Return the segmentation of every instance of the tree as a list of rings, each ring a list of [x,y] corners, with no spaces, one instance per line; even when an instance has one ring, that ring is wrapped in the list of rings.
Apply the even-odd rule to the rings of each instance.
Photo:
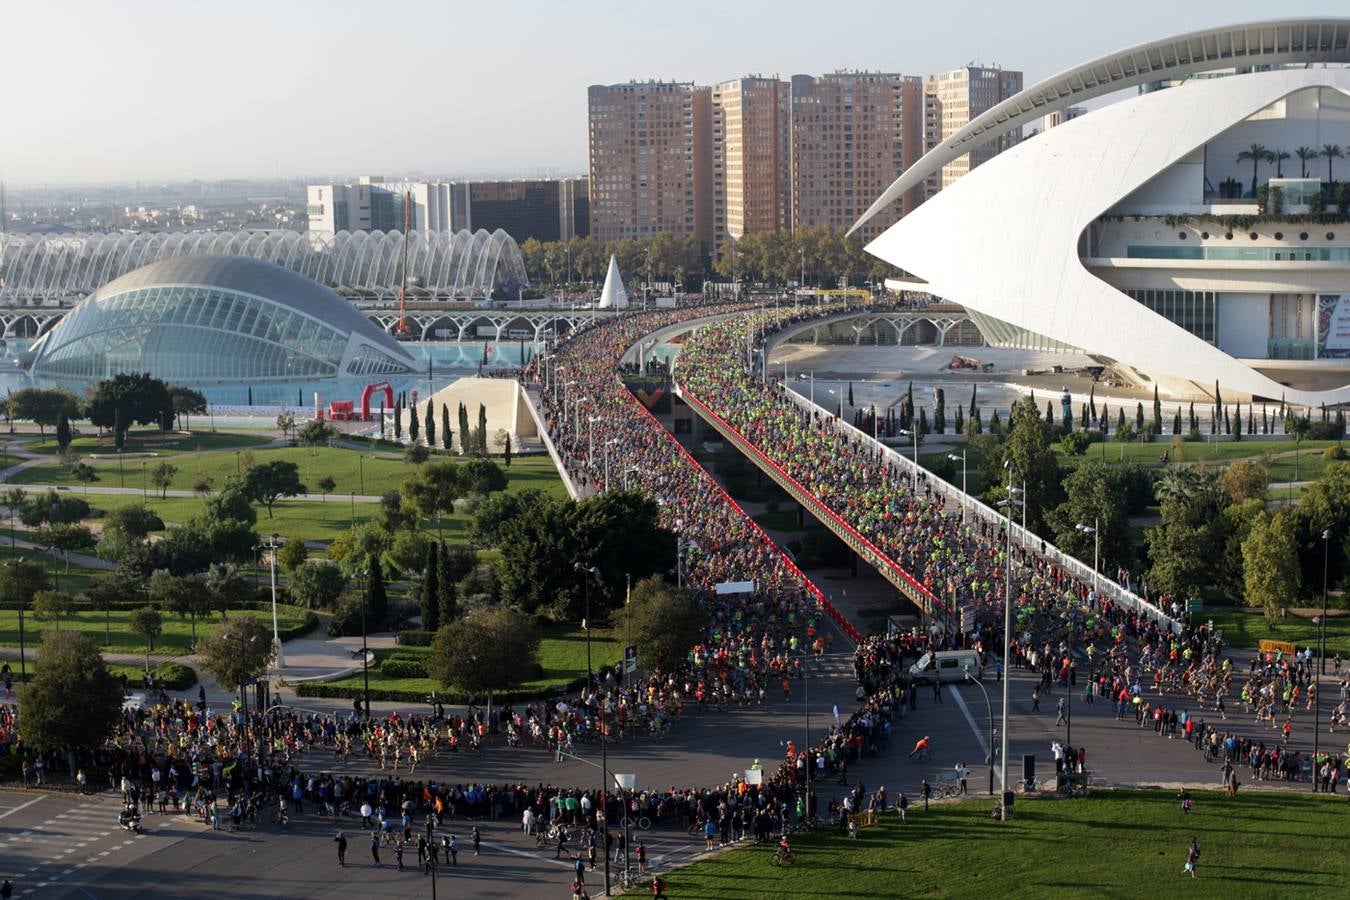
[[[621,616],[625,630],[636,647],[639,664],[648,672],[673,673],[688,659],[691,648],[701,638],[708,621],[707,611],[690,592],[679,589],[656,577],[644,579],[634,586],[629,603],[623,608]]]
[[[80,462],[71,468],[71,474],[73,478],[84,486],[84,492],[87,497],[88,485],[99,480],[98,472],[94,467],[82,462]]]
[[[414,442],[409,444],[406,449],[404,455],[405,462],[415,465],[420,465],[426,462],[430,455],[428,449],[423,445]]]
[[[401,398],[396,402],[394,409],[394,420],[393,424],[395,437],[396,441],[401,441],[403,432],[402,421],[402,401]]]
[[[441,436],[442,448],[447,451],[453,450],[453,432],[450,426],[449,409],[449,403],[441,405]]]
[[[502,469],[490,460],[483,458],[476,458],[465,461],[460,468],[464,488],[468,494],[482,497],[494,492],[505,490],[508,481]]]
[[[296,431],[296,441],[300,446],[309,447],[320,447],[325,446],[338,435],[337,429],[320,419],[312,419]]]
[[[464,404],[460,403],[458,407],[458,419],[460,438],[460,453],[464,455],[469,455],[474,452],[474,448],[471,430],[469,424],[468,410]]]
[[[173,403],[169,388],[166,383],[145,373],[120,373],[112,378],[97,383],[89,403],[88,417],[95,426],[113,428],[117,440],[124,440],[126,430],[131,423],[143,425],[155,424],[163,431],[173,418]]]
[[[1288,510],[1282,509],[1273,516],[1263,513],[1253,521],[1247,539],[1243,544],[1245,598],[1247,605],[1264,609],[1268,621],[1273,622],[1279,611],[1293,605],[1298,595],[1301,577],[1293,527]]]
[[[110,612],[117,603],[128,601],[144,603],[147,597],[139,579],[129,578],[119,572],[105,572],[94,577],[86,591],[86,595],[92,608],[96,610],[105,612],[105,645],[110,644]]]
[[[45,442],[45,428],[57,425],[63,415],[68,418],[78,418],[81,413],[81,403],[73,393],[63,388],[44,389],[40,388],[24,388],[11,394],[9,400],[10,416],[15,419],[28,419],[39,425],[41,441]]]
[[[245,685],[265,672],[273,657],[274,651],[272,636],[262,620],[246,612],[226,616],[198,646],[198,654],[202,668],[214,678],[219,685],[236,687],[242,690]]]
[[[122,713],[123,701],[121,688],[91,640],[79,632],[53,631],[44,635],[40,653],[41,663],[30,684],[20,693],[18,723],[19,735],[28,746],[42,750],[66,750],[74,771],[79,750],[98,748],[110,736]]]
[[[503,451],[503,465],[509,469],[511,456],[511,445],[512,441],[510,432],[505,429],[498,429],[494,435],[494,443]]]
[[[411,443],[415,445],[419,442],[420,421],[416,406],[410,406],[409,413],[409,436]]]
[[[196,621],[199,616],[207,616],[210,611],[210,598],[203,579],[195,575],[177,575],[164,568],[152,572],[149,582],[149,596],[152,601],[161,604],[162,608],[183,618],[190,618],[192,639],[196,643]]]
[[[273,517],[273,505],[279,498],[299,496],[308,493],[306,486],[300,481],[298,467],[295,463],[282,460],[274,460],[251,467],[245,475],[242,485],[242,494],[251,501],[265,505],[268,511],[269,519]]]
[[[1258,167],[1261,162],[1269,162],[1271,154],[1264,145],[1253,143],[1249,148],[1238,153],[1236,158],[1239,162],[1251,160],[1252,164],[1252,179],[1250,196],[1254,198],[1257,194]]]
[[[423,466],[414,474],[405,479],[400,486],[401,498],[423,518],[436,518],[439,533],[441,514],[453,514],[455,501],[465,494],[464,474],[457,462],[443,461]]]
[[[228,563],[213,563],[207,570],[203,582],[207,598],[207,606],[224,617],[229,610],[242,608],[244,604],[255,599],[257,592],[253,582],[244,575],[239,566]]]
[[[287,409],[283,409],[278,415],[276,419],[276,427],[283,432],[283,439],[289,439],[290,431],[296,427],[296,421],[294,413]]]
[[[424,428],[427,447],[435,447],[435,431],[436,427],[434,411],[434,400],[428,399],[425,413]]]
[[[441,543],[437,556],[437,575],[438,625],[448,624],[456,620],[459,615],[458,601],[456,584],[470,573],[477,564],[476,554],[467,547],[450,547]]]
[[[477,452],[481,455],[486,456],[488,452],[487,419],[485,405],[480,403],[478,415],[478,424],[475,431],[476,447]]]
[[[68,574],[70,567],[70,554],[94,549],[98,542],[91,530],[86,526],[63,523],[57,523],[40,527],[34,534],[34,540],[40,546],[60,553],[65,563],[65,570]]]
[[[422,620],[422,629],[434,632],[439,626],[440,599],[439,580],[440,571],[439,554],[439,545],[431,542],[426,556],[422,579],[420,608]]]
[[[277,563],[283,572],[289,573],[304,562],[308,556],[308,551],[304,541],[298,537],[291,537],[277,550]]]
[[[45,565],[21,557],[17,560],[11,559],[0,565],[0,596],[6,603],[21,607],[29,607],[38,593],[50,589],[51,585],[50,578]]]
[[[56,424],[56,439],[59,450],[63,453],[68,450],[73,438],[69,418],[63,410],[60,414]]]
[[[1324,144],[1320,155],[1327,160],[1327,180],[1328,184],[1335,184],[1332,160],[1336,158],[1342,158],[1343,154],[1342,149],[1338,144]]]
[[[56,621],[58,630],[62,618],[71,614],[75,607],[75,598],[66,592],[54,590],[48,590],[37,593],[34,598],[33,605],[34,616],[43,621]]]
[[[1057,547],[1081,560],[1091,562],[1096,549],[1100,552],[1100,571],[1108,572],[1121,565],[1128,566],[1132,560],[1129,529],[1128,491],[1123,481],[1124,473],[1096,458],[1089,458],[1080,463],[1064,480],[1066,499],[1046,516]],[[1079,529],[1080,525],[1099,529],[1096,534]]]
[[[145,666],[147,673],[150,667],[149,658],[155,638],[161,634],[163,625],[161,613],[152,606],[145,606],[133,611],[129,618],[129,627],[132,632],[144,638],[146,642]]]
[[[1034,400],[1026,396],[1014,404],[1010,414],[1010,426],[1005,458],[1011,463],[1011,473],[1014,486],[1025,487],[1026,516],[1028,527],[1037,531],[1042,524],[1044,514],[1059,503],[1063,495],[1061,485],[1062,477],[1059,465],[1051,449],[1054,438],[1052,426],[1047,426],[1039,414]],[[1006,484],[991,481],[991,486],[998,484],[995,490],[1006,490]]]
[[[190,431],[190,415],[195,414],[203,415],[207,413],[207,403],[203,394],[193,389],[177,385],[169,385],[172,410],[179,421],[180,427],[186,426],[186,430]]]
[[[388,616],[388,602],[381,563],[377,557],[371,560],[368,572],[368,612],[370,620],[378,625]]]
[[[178,471],[178,467],[166,461],[161,461],[150,474],[150,482],[160,490],[162,499],[167,498],[167,491]]]
[[[1224,491],[1234,503],[1241,503],[1247,500],[1264,496],[1270,484],[1269,471],[1263,463],[1250,460],[1236,460],[1219,477],[1219,482]]]
[[[1300,177],[1307,178],[1307,163],[1320,155],[1316,149],[1306,146],[1300,146],[1295,151],[1295,155],[1300,159]]]
[[[336,486],[336,480],[330,475],[322,475],[316,483],[317,488],[321,491],[321,498],[326,499],[326,494],[332,492]]]
[[[1179,599],[1196,596],[1208,580],[1211,567],[1209,555],[1214,545],[1213,536],[1208,528],[1186,522],[1174,522],[1146,529],[1148,554],[1152,564],[1148,572],[1148,583],[1160,593],[1171,594]]]
[[[165,523],[153,510],[141,505],[130,505],[109,511],[103,520],[104,526],[103,530],[106,537],[110,530],[116,530],[130,537],[140,539],[144,538],[152,532],[161,531],[165,528]]]
[[[510,607],[500,606],[472,610],[453,625],[443,626],[437,633],[431,654],[427,660],[427,671],[444,685],[475,697],[487,693],[490,699],[492,692],[510,688],[530,678],[537,667],[538,652],[541,639],[539,632],[529,617]]]
[[[321,561],[305,561],[291,572],[287,582],[287,591],[289,596],[300,605],[313,609],[320,608],[327,609],[333,606],[346,587],[347,581],[341,570],[337,566]]]

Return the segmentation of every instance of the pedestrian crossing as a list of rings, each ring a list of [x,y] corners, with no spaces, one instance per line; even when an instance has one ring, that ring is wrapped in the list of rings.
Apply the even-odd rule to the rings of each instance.
[[[194,828],[191,823],[178,817],[146,816],[142,817],[142,834],[132,834],[118,825],[118,804],[51,794],[30,798],[5,795],[0,804],[0,828],[0,878],[7,879],[14,885],[14,896],[49,896],[51,892],[71,882],[78,882],[88,868],[116,865],[118,855],[155,836]]]

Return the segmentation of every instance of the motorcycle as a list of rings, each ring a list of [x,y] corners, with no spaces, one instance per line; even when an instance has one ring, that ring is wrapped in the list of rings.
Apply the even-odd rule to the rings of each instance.
[[[124,830],[132,833],[138,835],[142,833],[140,814],[130,809],[123,809],[119,816],[119,826]]]

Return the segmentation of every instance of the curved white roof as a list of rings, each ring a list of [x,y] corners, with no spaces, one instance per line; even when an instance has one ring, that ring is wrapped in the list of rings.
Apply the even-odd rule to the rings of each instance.
[[[992,158],[896,223],[867,247],[869,252],[927,281],[933,294],[1064,343],[1126,363],[1154,376],[1167,374],[1206,384],[1217,378],[1225,389],[1309,405],[1350,400],[1350,386],[1322,392],[1291,390],[1162,317],[1088,271],[1078,253],[1079,237],[1087,226],[1158,174],[1241,121],[1298,90],[1322,86],[1350,95],[1350,68],[1281,69],[1195,82],[1180,88],[1146,94],[1091,112]]]
[[[1117,91],[1166,78],[1178,78],[1199,72],[1221,68],[1327,62],[1350,63],[1350,18],[1318,18],[1265,21],[1197,31],[1143,44],[1094,59],[1039,82],[980,115],[932,149],[904,172],[871,206],[850,230],[850,234],[880,211],[948,163],[979,146],[1048,113]]]

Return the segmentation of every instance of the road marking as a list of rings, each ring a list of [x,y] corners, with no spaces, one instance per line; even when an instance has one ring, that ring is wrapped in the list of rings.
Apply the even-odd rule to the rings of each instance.
[[[538,860],[568,868],[574,867],[575,863],[570,861],[564,861],[560,859],[549,858],[538,854],[503,845],[495,844],[486,842],[482,842],[482,846],[492,849],[527,858]]]
[[[43,800],[46,797],[40,796],[10,809],[0,814],[0,820]]]
[[[990,755],[990,748],[986,739],[981,732],[960,692],[956,686],[952,686],[948,690],[954,697],[964,717],[968,723],[987,760]]]

